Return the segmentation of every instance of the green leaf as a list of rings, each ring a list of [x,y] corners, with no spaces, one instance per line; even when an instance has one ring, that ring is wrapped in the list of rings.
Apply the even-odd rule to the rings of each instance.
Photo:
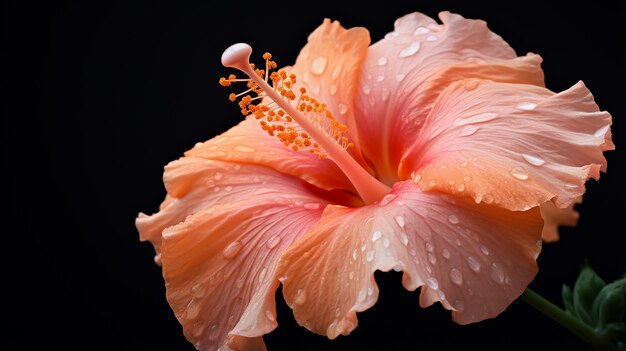
[[[576,317],[578,317],[574,308],[573,301],[573,296],[572,291],[570,287],[564,284],[563,283],[562,290],[562,296],[563,302],[565,309],[565,311]]]
[[[593,318],[592,306],[595,299],[602,289],[606,284],[595,272],[586,261],[581,268],[581,272],[574,286],[573,293],[573,303],[577,317],[587,324],[593,327],[597,325],[597,319]]]
[[[593,304],[592,309],[593,313],[592,317],[596,322],[596,328],[602,328],[611,322],[619,322],[624,320],[626,309],[626,278],[622,278],[607,285],[603,288],[597,296]]]

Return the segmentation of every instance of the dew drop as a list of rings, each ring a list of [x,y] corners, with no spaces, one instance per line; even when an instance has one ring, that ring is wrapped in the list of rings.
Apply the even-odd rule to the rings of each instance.
[[[445,249],[442,249],[442,256],[447,259],[451,258],[450,257],[450,253],[448,249],[447,248],[443,248]]]
[[[326,57],[322,56],[319,56],[312,61],[311,66],[311,72],[317,75],[321,75],[325,70],[328,61]]]
[[[239,252],[243,246],[241,242],[239,241],[234,241],[225,247],[222,253],[225,259],[231,259],[235,257]]]
[[[431,277],[426,280],[427,284],[431,289],[436,290],[438,289],[438,282],[436,278]]]
[[[483,254],[487,256],[489,256],[490,255],[490,251],[487,246],[483,245],[480,245],[480,249]]]
[[[603,137],[608,131],[610,127],[610,125],[606,125],[598,129],[594,134],[595,137]]]
[[[265,278],[267,273],[267,269],[265,268],[263,268],[259,275],[259,279],[258,277],[259,282],[262,282]]]
[[[338,104],[339,113],[342,115],[345,115],[347,113],[348,109],[347,105],[346,105],[342,103]]]
[[[470,80],[468,80],[464,86],[465,90],[467,91],[471,91],[475,90],[478,86],[479,84],[478,80],[472,79]]]
[[[537,105],[534,103],[526,102],[522,102],[517,105],[516,108],[522,110],[533,110]]]
[[[417,53],[420,48],[421,44],[419,41],[413,41],[412,43],[401,51],[400,52],[398,57],[403,58],[411,56]]]
[[[453,307],[458,311],[461,312],[463,311],[465,307],[464,305],[464,301],[460,299],[456,299],[453,303]]]
[[[459,220],[457,216],[452,214],[448,216],[448,221],[452,224],[458,224],[459,222]]]
[[[382,232],[378,231],[375,231],[372,236],[372,239],[370,239],[374,242],[378,241],[382,236]]]
[[[235,170],[240,170],[241,166],[239,164],[235,164],[234,167]]]
[[[255,148],[247,146],[239,145],[235,147],[234,146],[234,150],[240,152],[249,153],[253,153],[257,150]]]
[[[522,154],[522,156],[525,160],[525,161],[534,166],[541,166],[545,164],[545,160],[535,156],[527,154]]]
[[[233,187],[232,189],[232,186],[227,186],[223,189],[228,192],[228,191],[232,191]]]
[[[428,259],[431,264],[436,264],[437,260],[436,256],[434,256],[436,255],[430,252],[428,252],[427,255]]]
[[[399,82],[403,81],[406,76],[405,74],[396,74],[395,79]]]
[[[302,206],[306,209],[311,210],[316,210],[320,208],[320,204],[318,203],[307,203]]]
[[[390,246],[390,242],[388,238],[384,237],[386,238],[383,238],[383,245],[386,249],[387,248]]]
[[[461,163],[461,167],[465,167],[464,168],[468,166],[468,161],[464,161]]]
[[[352,280],[354,279],[354,273],[355,272],[351,271],[349,273],[349,279]]]
[[[461,285],[463,281],[463,279],[461,271],[455,268],[452,268],[449,273],[449,277],[452,283],[453,283],[457,285]]]
[[[426,41],[433,42],[431,41],[436,41],[438,39],[437,36],[433,35],[429,35],[426,39]]]
[[[471,125],[468,125],[464,127],[459,134],[459,136],[463,137],[468,136],[475,134],[478,130],[479,128],[475,126]]]
[[[433,252],[434,250],[434,245],[432,243],[428,242],[425,245],[425,247],[428,253],[429,252]]]
[[[206,291],[205,287],[203,283],[198,283],[194,285],[193,285],[191,289],[191,293],[192,297],[197,298],[202,298],[204,295]]]
[[[422,35],[427,33],[430,31],[427,28],[423,27],[419,27],[415,30],[414,34],[418,35]]]
[[[363,288],[359,291],[357,298],[357,302],[363,302],[365,300],[366,296],[366,290],[367,289]]]
[[[209,332],[208,339],[211,342],[215,342],[217,339],[219,335],[219,328],[217,324],[213,324],[215,325],[212,325]]]
[[[413,177],[413,181],[416,185],[417,184],[421,181],[422,177],[422,175],[421,174],[417,174]]]
[[[394,218],[396,223],[402,228],[404,228],[405,224],[405,220],[404,217],[399,215]]]
[[[337,91],[338,87],[336,84],[331,84],[330,87],[330,95],[335,95]]]
[[[267,242],[267,246],[270,250],[271,249],[275,248],[278,244],[280,242],[281,238],[279,235],[273,235]]]
[[[491,265],[490,275],[493,280],[497,283],[502,285],[505,281],[505,275],[504,268],[500,263],[494,262]]]
[[[357,256],[357,249],[354,249],[353,253],[352,254],[353,261],[354,259],[356,262]]]
[[[373,295],[374,289],[372,286],[368,286],[367,291],[367,295],[369,296]]]
[[[377,62],[378,66],[385,66],[383,65],[387,64],[388,60],[384,57],[380,57]]]
[[[222,179],[223,175],[222,173],[218,172],[216,172],[214,176],[214,179],[218,181],[221,179]]]
[[[311,78],[309,72],[307,71],[308,72],[304,72],[302,76],[302,81],[306,83],[310,81]]]
[[[188,319],[195,319],[198,315],[200,311],[200,307],[197,302],[196,299],[193,298],[188,302],[186,310],[186,315]]]
[[[295,303],[295,304],[300,305],[306,302],[307,296],[306,291],[302,289],[298,289],[296,294]]]
[[[480,270],[480,264],[478,260],[471,256],[468,256],[467,260],[470,268],[471,269],[475,272],[479,272]]]
[[[471,177],[469,176],[464,176],[463,179],[465,182],[469,182],[471,181]]]
[[[567,183],[563,186],[567,189],[570,190],[575,190],[579,188],[580,187],[576,184],[572,183]]]
[[[377,82],[380,82],[384,80],[386,78],[382,75],[378,75],[376,79]]]
[[[408,237],[406,233],[402,232],[401,234],[400,232],[400,239],[403,245],[407,246],[409,241]]]
[[[398,272],[402,271],[402,266],[400,265],[395,265],[391,268],[396,272]]]
[[[362,92],[367,95],[370,94],[370,90],[371,92],[369,85],[366,84],[362,86]]]
[[[372,262],[374,260],[375,254],[374,250],[370,250],[370,252],[369,250],[366,256],[366,261],[368,262]]]
[[[515,178],[519,180],[527,180],[529,177],[528,173],[524,168],[517,166],[511,170],[511,175]]]
[[[340,74],[342,70],[342,65],[337,65],[333,70],[332,74],[332,78],[333,80],[337,78]]]
[[[367,246],[364,242],[361,247],[361,252],[365,252],[367,248]]]
[[[397,197],[395,194],[389,193],[391,194],[386,194],[381,200],[379,204],[382,208],[383,207],[387,205]]]

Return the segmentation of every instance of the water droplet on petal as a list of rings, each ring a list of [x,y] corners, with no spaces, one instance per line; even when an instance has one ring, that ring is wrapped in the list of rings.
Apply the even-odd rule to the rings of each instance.
[[[257,150],[255,148],[247,146],[240,145],[235,147],[234,146],[234,150],[240,152],[249,153],[253,153]]]
[[[466,125],[461,131],[459,135],[460,137],[469,136],[475,134],[478,130],[479,128],[475,126],[471,125]]]
[[[541,166],[545,164],[546,163],[545,160],[535,156],[527,154],[522,154],[522,156],[525,160],[525,161],[534,166]]]
[[[208,339],[210,342],[214,342],[217,340],[219,333],[219,329],[217,324],[213,324],[215,325],[212,325],[209,332]]]
[[[463,281],[463,279],[461,271],[455,268],[452,268],[449,273],[449,277],[451,281],[452,282],[457,285],[461,285]]]
[[[396,272],[398,272],[402,271],[402,266],[400,265],[395,265],[391,268]]]
[[[427,284],[431,289],[436,290],[438,289],[438,282],[436,278],[431,277],[426,280]]]
[[[405,220],[403,216],[397,216],[394,218],[397,224],[402,228],[404,228],[405,224]]]
[[[467,260],[470,268],[471,269],[476,272],[479,272],[480,270],[480,264],[478,260],[471,256],[468,256]]]
[[[336,65],[334,69],[333,68],[332,77],[333,80],[337,78],[340,74],[342,70],[343,66],[341,65]]]
[[[362,90],[365,95],[369,94],[371,90],[370,89],[369,85],[366,84],[362,86]]]
[[[377,82],[380,82],[384,80],[386,78],[382,75],[378,75],[376,79]]]
[[[429,42],[435,41],[439,38],[436,37],[438,36],[430,35],[426,38],[426,41],[431,41]]]
[[[408,237],[406,233],[402,232],[401,234],[400,232],[400,239],[403,245],[407,246],[409,241]]]
[[[354,279],[354,273],[355,272],[351,271],[349,273],[349,279],[352,280]]]
[[[200,307],[195,298],[193,298],[188,302],[186,310],[186,317],[189,319],[195,319],[198,315],[200,311]]]
[[[232,186],[227,186],[223,189],[228,192],[228,191],[232,191],[233,187],[232,189]]]
[[[198,283],[194,285],[193,285],[191,289],[191,293],[192,297],[196,298],[200,298],[203,297],[206,291],[205,287],[203,283]]]
[[[570,190],[576,190],[580,187],[576,184],[572,183],[567,183],[563,186],[567,189]]]
[[[347,105],[346,105],[342,103],[338,104],[339,113],[342,115],[345,115],[347,113],[348,109]]]
[[[368,286],[367,291],[367,295],[369,296],[373,295],[374,289],[372,286]]]
[[[465,185],[463,184],[459,184],[457,187],[457,191],[462,192],[465,190]]]
[[[382,236],[382,232],[378,231],[375,231],[372,236],[372,241],[375,242],[381,238]]]
[[[463,311],[465,307],[464,305],[464,301],[460,299],[456,299],[453,303],[453,307],[458,311],[461,312]]]
[[[505,281],[505,275],[504,268],[500,263],[494,262],[491,265],[490,275],[493,280],[497,283],[502,285]]]
[[[318,75],[321,75],[324,71],[326,67],[328,61],[326,57],[322,56],[321,56],[314,59],[311,64],[311,72]]]
[[[386,249],[387,248],[390,246],[390,242],[388,238],[384,237],[386,238],[383,238],[383,245]]]
[[[370,250],[370,252],[369,250],[366,256],[366,260],[367,262],[371,262],[373,261],[375,256],[375,252],[374,250]]]
[[[359,291],[357,298],[357,302],[363,302],[365,300],[366,296],[366,290],[367,289],[363,288]]]
[[[331,84],[330,87],[330,95],[335,95],[337,91],[338,87],[336,84]]]
[[[533,110],[537,105],[534,103],[526,102],[522,102],[516,106],[517,109],[524,110]]]
[[[413,41],[412,43],[401,51],[400,52],[398,57],[403,58],[411,56],[418,52],[420,48],[421,44],[419,41]]]
[[[303,73],[302,77],[302,81],[306,83],[309,82],[311,78],[309,72],[307,71]]]
[[[239,252],[243,246],[241,242],[237,241],[234,241],[225,247],[222,253],[223,253],[224,258],[229,259],[231,259],[235,257]]]
[[[385,57],[380,57],[377,62],[378,65],[380,66],[384,66],[388,61]]]
[[[306,300],[307,298],[306,291],[302,289],[298,289],[296,294],[295,303],[295,304],[300,305],[307,301]]]
[[[403,81],[406,76],[405,74],[397,74],[395,77],[396,81],[400,82]]]
[[[320,208],[320,204],[318,203],[308,203],[303,205],[304,208],[310,210],[316,210]]]
[[[465,83],[464,87],[466,91],[471,91],[475,90],[478,86],[479,84],[478,80],[474,79],[470,79]]]
[[[383,207],[387,205],[397,197],[398,196],[392,193],[388,193],[390,194],[386,194],[380,201],[379,205],[382,207]]]
[[[281,238],[279,235],[273,235],[267,242],[267,246],[270,250],[271,249],[275,248],[278,244],[280,242]]]
[[[367,246],[364,242],[361,246],[361,252],[365,252],[367,248]]]
[[[427,33],[430,31],[427,28],[423,27],[419,27],[415,30],[414,34],[418,35],[422,35]]]
[[[490,254],[490,252],[488,248],[484,245],[480,245],[480,249],[483,254],[487,256],[491,255]]]
[[[223,175],[222,173],[218,172],[216,172],[214,176],[214,179],[218,181],[221,179],[222,179]]]
[[[445,249],[442,249],[442,256],[447,259],[451,258],[450,257],[450,253],[448,249],[447,248],[443,248]]]
[[[429,252],[433,252],[434,250],[434,245],[430,242],[426,242],[425,247],[428,253]]]
[[[448,216],[448,221],[452,224],[458,224],[459,222],[459,220],[457,216],[452,214]]]
[[[437,260],[436,256],[433,253],[429,252],[427,254],[428,259],[431,264],[436,264]]]
[[[608,131],[610,127],[610,125],[606,125],[598,129],[594,134],[595,137],[603,137]]]
[[[515,178],[519,180],[527,180],[529,177],[528,173],[524,168],[517,166],[511,170],[511,175]]]

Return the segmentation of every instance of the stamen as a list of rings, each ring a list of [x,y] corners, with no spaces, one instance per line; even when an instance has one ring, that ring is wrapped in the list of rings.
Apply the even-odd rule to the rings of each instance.
[[[222,56],[222,64],[227,67],[237,68],[245,73],[251,79],[239,79],[234,75],[220,79],[221,86],[228,86],[236,82],[247,82],[248,90],[238,94],[230,94],[229,100],[234,101],[242,95],[239,105],[244,116],[252,115],[269,135],[277,137],[286,147],[296,151],[301,150],[316,154],[321,159],[329,158],[335,162],[351,181],[364,202],[368,204],[377,201],[390,191],[389,187],[377,180],[356,162],[346,150],[354,145],[347,138],[348,127],[336,120],[326,105],[308,94],[305,88],[300,88],[298,95],[293,90],[297,80],[294,73],[289,74],[284,70],[269,72],[277,66],[269,52],[264,54],[265,70],[258,69],[248,61],[253,48],[246,44],[240,43],[227,48]],[[271,100],[254,105],[253,101],[265,98]],[[244,95],[253,92],[257,96]],[[273,83],[270,87],[269,80]]]

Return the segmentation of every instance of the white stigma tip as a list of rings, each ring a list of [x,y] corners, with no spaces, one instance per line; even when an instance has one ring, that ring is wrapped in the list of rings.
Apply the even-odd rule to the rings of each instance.
[[[249,64],[249,60],[252,50],[251,46],[245,43],[238,43],[232,45],[226,49],[222,55],[221,59],[221,63],[226,67],[241,69]]]

